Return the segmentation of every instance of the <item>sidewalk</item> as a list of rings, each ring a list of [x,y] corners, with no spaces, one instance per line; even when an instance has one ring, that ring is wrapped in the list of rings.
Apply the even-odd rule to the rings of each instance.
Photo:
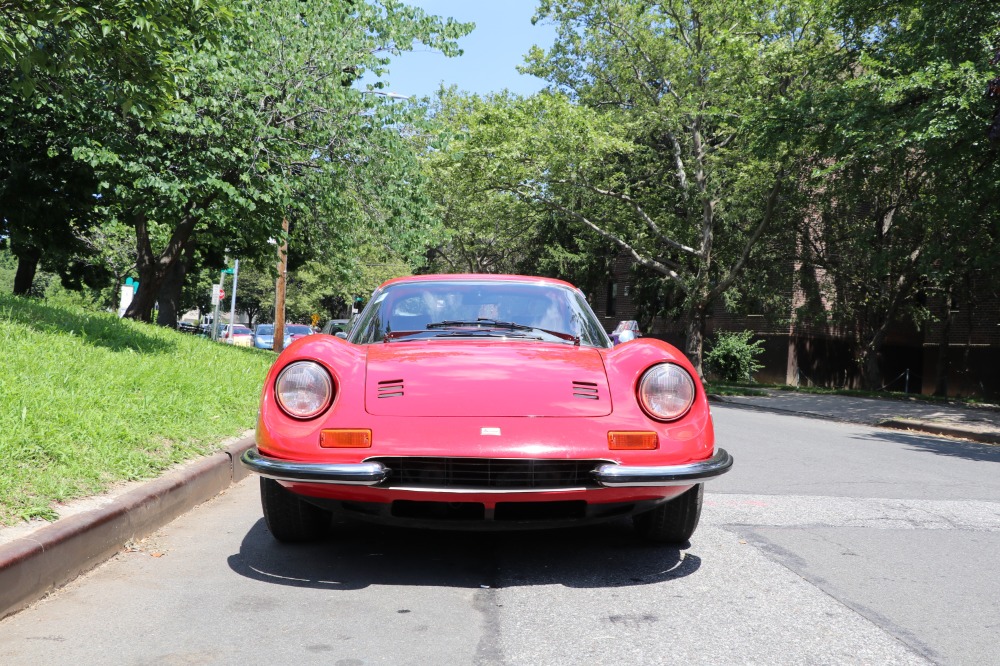
[[[219,452],[180,466],[149,482],[79,502],[96,507],[80,511],[72,507],[57,520],[49,524],[38,521],[0,530],[0,620],[18,611],[114,556],[129,542],[142,539],[187,511],[219,494],[248,475],[247,471],[238,461],[239,456],[253,444],[253,437],[245,437],[221,443],[226,447]]]
[[[928,402],[915,399],[881,399],[804,393],[768,389],[765,396],[713,396],[714,401],[733,406],[778,412],[793,413],[812,418],[820,418],[873,426],[916,431],[1000,445],[1000,410],[995,406],[972,406],[957,404]]]

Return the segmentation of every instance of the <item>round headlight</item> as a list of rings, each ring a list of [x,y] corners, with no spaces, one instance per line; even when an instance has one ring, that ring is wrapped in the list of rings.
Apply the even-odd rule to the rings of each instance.
[[[293,362],[282,370],[275,383],[275,395],[278,405],[290,416],[301,419],[309,419],[317,416],[328,408],[333,398],[333,383],[329,374],[320,364],[310,361]]]
[[[686,414],[692,405],[695,398],[695,384],[690,374],[678,365],[664,363],[652,367],[645,372],[640,382],[638,392],[639,401],[644,410],[655,419],[668,421],[677,419]]]

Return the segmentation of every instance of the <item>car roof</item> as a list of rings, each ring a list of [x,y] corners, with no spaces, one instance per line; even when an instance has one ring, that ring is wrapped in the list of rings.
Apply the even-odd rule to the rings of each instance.
[[[570,283],[559,279],[533,276],[502,274],[425,274],[420,275],[407,276],[391,279],[383,283],[380,289],[398,283],[421,282],[439,282],[443,281],[460,282],[516,282],[553,285],[577,289]]]

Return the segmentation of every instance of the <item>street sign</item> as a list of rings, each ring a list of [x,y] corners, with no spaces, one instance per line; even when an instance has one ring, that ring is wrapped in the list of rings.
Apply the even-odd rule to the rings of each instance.
[[[225,290],[221,287],[218,292],[218,297],[220,301],[225,298]]]
[[[213,284],[211,291],[211,304],[216,307],[219,303],[222,297],[222,290],[221,285],[217,284]]]

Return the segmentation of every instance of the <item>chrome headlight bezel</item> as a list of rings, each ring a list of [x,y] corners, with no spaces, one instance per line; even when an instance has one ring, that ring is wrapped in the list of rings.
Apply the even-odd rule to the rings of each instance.
[[[691,375],[682,367],[674,363],[665,362],[650,367],[643,374],[637,387],[637,399],[644,412],[654,420],[666,422],[675,421],[686,415],[693,406],[697,393],[696,383]]]
[[[293,362],[281,370],[276,379],[273,387],[275,402],[286,415],[299,420],[309,420],[317,417],[326,411],[332,403],[335,393],[334,381],[327,369],[316,361],[301,360]]]

